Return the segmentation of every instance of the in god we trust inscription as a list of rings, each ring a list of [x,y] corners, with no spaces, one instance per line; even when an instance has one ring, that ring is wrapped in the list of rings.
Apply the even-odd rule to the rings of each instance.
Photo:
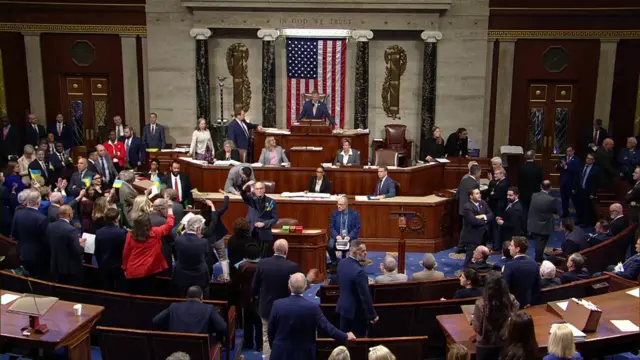
[[[353,23],[353,19],[345,18],[317,18],[295,17],[289,18],[279,18],[280,25],[287,26],[308,26],[306,25],[322,26],[326,25],[343,26],[351,25]]]

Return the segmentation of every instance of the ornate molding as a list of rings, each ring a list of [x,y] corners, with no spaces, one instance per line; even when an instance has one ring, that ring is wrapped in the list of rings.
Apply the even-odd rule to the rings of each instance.
[[[426,42],[436,43],[437,42],[443,38],[443,34],[441,32],[437,31],[423,31],[420,36]]]
[[[189,33],[191,37],[193,37],[197,40],[207,40],[212,34],[212,32],[207,28],[192,28]]]
[[[353,30],[351,33],[352,38],[359,42],[366,42],[372,39],[373,37],[373,32],[370,30]]]
[[[66,24],[45,24],[23,23],[0,23],[0,32],[42,33],[82,33],[115,34],[146,34],[147,27],[144,25],[93,25]]]
[[[405,51],[400,45],[392,45],[385,50],[384,59],[386,64],[385,71],[385,78],[382,87],[381,93],[383,109],[387,117],[391,118],[393,120],[400,120],[399,112],[400,102],[400,80],[406,69],[407,63],[407,56]]]
[[[282,36],[301,37],[308,37],[331,38],[347,38],[351,36],[352,30],[346,29],[283,29],[279,31]]]
[[[275,29],[259,29],[256,35],[264,41],[275,41],[280,34],[280,31],[279,31]]]
[[[246,45],[242,43],[234,43],[226,50],[226,61],[228,70],[233,79],[232,85],[233,93],[233,105],[234,111],[244,110],[246,112],[249,110],[251,101],[251,87],[250,80],[248,76],[248,65],[249,51]]]
[[[515,39],[520,38],[559,39],[636,39],[640,38],[640,30],[489,30],[488,36],[492,38],[502,39],[507,38]]]

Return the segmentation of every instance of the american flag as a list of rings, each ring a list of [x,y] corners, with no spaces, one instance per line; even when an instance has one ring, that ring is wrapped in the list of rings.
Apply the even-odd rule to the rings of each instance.
[[[321,94],[328,94],[327,106],[335,120],[343,129],[345,122],[346,60],[347,55],[346,46],[346,40],[341,39],[289,38],[286,40],[288,89],[287,102],[287,122],[289,128],[302,110],[302,94],[316,90]]]

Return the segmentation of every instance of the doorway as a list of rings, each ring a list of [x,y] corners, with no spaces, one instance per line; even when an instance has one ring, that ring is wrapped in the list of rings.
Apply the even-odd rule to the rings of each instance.
[[[61,106],[63,115],[68,118],[71,125],[74,131],[74,146],[84,146],[89,149],[105,141],[108,135],[107,128],[107,117],[109,113],[110,100],[109,85],[108,78],[104,76],[62,76],[61,83],[62,102]]]
[[[527,143],[529,149],[536,150],[536,160],[543,166],[545,178],[550,179],[555,187],[559,184],[559,174],[556,169],[559,158],[565,155],[567,146],[574,146],[577,139],[573,117],[576,85],[570,83],[536,82],[529,85],[529,94],[528,115],[529,121]]]

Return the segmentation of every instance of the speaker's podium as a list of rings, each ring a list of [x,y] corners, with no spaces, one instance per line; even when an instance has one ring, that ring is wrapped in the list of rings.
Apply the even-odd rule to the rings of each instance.
[[[299,121],[292,123],[290,130],[292,134],[332,134],[332,130],[331,125],[328,120],[314,119],[303,119]]]

